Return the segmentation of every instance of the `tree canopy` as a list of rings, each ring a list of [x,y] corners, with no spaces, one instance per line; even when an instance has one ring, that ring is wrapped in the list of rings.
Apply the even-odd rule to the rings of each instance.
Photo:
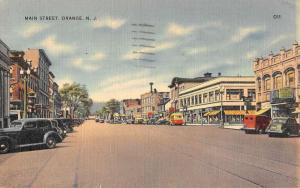
[[[59,92],[61,96],[63,105],[63,107],[71,109],[70,110],[70,112],[73,117],[75,113],[76,114],[80,116],[88,116],[90,113],[90,109],[93,103],[92,99],[89,98],[89,95],[85,85],[82,85],[78,83],[74,83],[70,84],[71,83],[65,83],[62,87]]]

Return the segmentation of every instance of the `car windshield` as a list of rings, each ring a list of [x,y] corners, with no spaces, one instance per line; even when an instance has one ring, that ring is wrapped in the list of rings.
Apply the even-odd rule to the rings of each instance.
[[[273,118],[272,123],[282,124],[286,123],[287,119],[274,119]]]
[[[22,126],[22,122],[17,121],[13,121],[10,126],[12,127],[21,128]]]

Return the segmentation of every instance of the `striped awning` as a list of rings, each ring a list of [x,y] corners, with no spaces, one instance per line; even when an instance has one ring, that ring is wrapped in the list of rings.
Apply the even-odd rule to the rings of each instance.
[[[262,109],[256,112],[255,115],[261,115],[265,113],[271,109],[269,108],[264,108],[266,109]]]
[[[209,116],[214,116],[219,114],[221,112],[218,110],[213,110],[215,111],[210,111],[206,113],[203,115],[204,117]]]

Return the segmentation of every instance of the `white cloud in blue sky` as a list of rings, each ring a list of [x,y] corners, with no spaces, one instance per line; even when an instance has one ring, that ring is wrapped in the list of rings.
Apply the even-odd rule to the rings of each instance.
[[[222,73],[226,75],[253,75],[251,60],[256,57],[267,56],[271,50],[276,54],[281,47],[290,48],[296,37],[295,5],[293,0],[276,1],[262,0],[245,1],[241,0],[226,0],[222,1],[200,0],[171,1],[161,0],[128,0],[124,1],[114,0],[54,0],[50,1],[42,0],[38,1],[34,0],[12,0],[8,1],[0,0],[0,38],[14,50],[24,50],[28,48],[44,48],[52,61],[51,70],[55,73],[58,84],[75,81],[86,85],[95,101],[103,101],[113,97],[120,99],[130,97],[134,98],[149,90],[148,82],[153,81],[155,86],[159,91],[168,90],[167,86],[175,76],[188,77],[200,76],[205,72]],[[156,26],[148,29],[155,33],[155,40],[148,43],[156,47],[152,49],[132,46],[136,42],[131,38],[143,36],[132,32],[134,23],[146,23]],[[24,16],[53,16],[85,16],[96,17],[97,21],[52,21],[44,22],[36,21],[32,22],[24,20]],[[153,53],[153,56],[131,53],[138,50]],[[135,61],[136,58],[154,58],[154,62]],[[281,14],[281,19],[273,19],[273,14]]]

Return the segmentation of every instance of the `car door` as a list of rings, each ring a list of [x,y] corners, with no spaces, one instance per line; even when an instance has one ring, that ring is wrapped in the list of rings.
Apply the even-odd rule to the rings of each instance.
[[[36,143],[37,140],[36,139],[37,128],[36,123],[35,121],[27,121],[29,122],[25,122],[20,134],[19,143],[20,145],[31,144]]]
[[[49,130],[51,126],[51,122],[48,120],[40,120],[37,126],[38,126],[38,130],[39,130],[37,135],[37,139],[39,142],[39,143],[43,142],[44,136]]]

